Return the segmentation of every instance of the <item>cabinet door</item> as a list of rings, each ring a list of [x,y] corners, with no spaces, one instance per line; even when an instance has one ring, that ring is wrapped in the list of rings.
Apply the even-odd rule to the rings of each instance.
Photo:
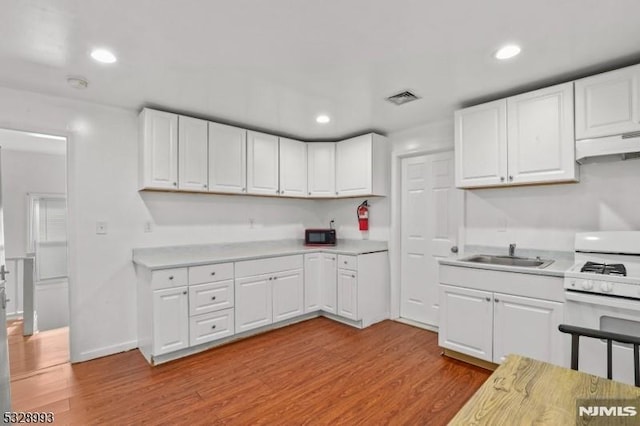
[[[359,320],[358,311],[358,292],[357,273],[354,271],[339,269],[338,272],[338,283],[337,287],[338,291],[337,297],[338,315],[354,320]]]
[[[142,151],[140,155],[141,186],[145,188],[164,189],[176,189],[178,180],[178,115],[149,109],[144,109],[140,116],[142,133],[141,140]]]
[[[616,135],[640,131],[640,65],[633,66],[581,79],[575,82],[575,118],[576,140]]]
[[[272,284],[273,290],[273,321],[275,322],[295,317],[304,314],[304,290],[303,269],[281,272],[274,275]]]
[[[439,292],[440,308],[439,331],[439,346],[491,362],[493,358],[493,296],[491,292],[480,291],[445,285],[440,285]]]
[[[207,162],[208,154],[208,124],[206,121],[183,116],[179,116],[179,135],[178,139],[179,155],[179,167],[178,188],[183,190],[198,191],[207,191],[208,181],[208,166]]]
[[[563,352],[563,340],[562,333],[557,329],[563,320],[563,307],[562,303],[495,293],[494,298],[494,349],[493,362],[502,363],[508,354],[516,354],[559,365],[564,365]]]
[[[573,83],[566,83],[523,94],[507,99],[508,111],[508,183],[535,183],[576,180],[575,145],[573,119]]]
[[[322,260],[322,253],[311,253],[304,255],[304,312],[306,313],[320,310],[321,308]]]
[[[320,292],[321,296],[321,310],[330,313],[337,314],[337,265],[336,254],[321,253],[321,260],[322,263],[321,270]]]
[[[308,181],[308,195],[314,197],[336,197],[335,172],[335,157],[336,143],[309,143],[307,147]]]
[[[348,196],[367,195],[372,194],[372,158],[373,152],[372,139],[372,135],[364,135],[336,143],[336,196]]]
[[[209,122],[209,159],[208,163],[209,167],[209,190],[212,192],[235,193],[246,193],[246,170],[247,162],[246,139],[247,132],[245,129]]]
[[[153,355],[159,355],[171,352],[185,348],[189,346],[189,327],[188,294],[186,287],[180,287],[163,290],[158,290],[153,292]]]
[[[307,197],[307,144],[303,142],[282,138],[280,138],[279,166],[280,174],[280,178],[279,182],[281,195],[303,197]]]
[[[273,275],[263,275],[237,279],[235,282],[235,332],[238,333],[271,324],[272,322],[272,281]]]
[[[279,144],[278,137],[258,132],[247,131],[247,192],[251,194],[276,195],[279,193]]]
[[[466,188],[499,185],[506,182],[507,172],[507,123],[506,100],[500,100],[460,110],[455,112],[455,159],[456,187]]]

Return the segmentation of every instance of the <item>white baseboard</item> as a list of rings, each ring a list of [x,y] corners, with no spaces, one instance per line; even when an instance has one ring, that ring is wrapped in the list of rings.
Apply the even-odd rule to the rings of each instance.
[[[82,362],[114,354],[131,350],[137,348],[137,340],[133,340],[131,341],[125,342],[118,344],[101,348],[91,350],[82,352],[80,354],[71,356],[71,362],[74,363]]]
[[[404,318],[395,318],[394,321],[398,322],[419,328],[438,333],[439,329],[437,326],[435,326],[415,321]]]

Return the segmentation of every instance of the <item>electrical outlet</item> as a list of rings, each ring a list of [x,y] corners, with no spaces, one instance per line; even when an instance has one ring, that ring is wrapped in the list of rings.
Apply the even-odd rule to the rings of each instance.
[[[96,234],[99,235],[106,235],[107,233],[107,222],[96,222]]]
[[[146,221],[144,227],[144,231],[145,233],[149,233],[153,232],[153,223],[150,221]]]

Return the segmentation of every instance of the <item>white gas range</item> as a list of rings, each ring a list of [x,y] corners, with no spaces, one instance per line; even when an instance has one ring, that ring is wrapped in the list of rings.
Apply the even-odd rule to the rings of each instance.
[[[622,232],[600,232],[575,234],[575,264],[565,275],[564,285],[567,302],[565,322],[571,325],[631,335],[640,336],[640,231],[626,231]],[[579,366],[582,371],[606,377],[606,343],[595,339],[581,338]],[[613,354],[613,379],[633,384],[633,352],[631,346],[614,343]]]

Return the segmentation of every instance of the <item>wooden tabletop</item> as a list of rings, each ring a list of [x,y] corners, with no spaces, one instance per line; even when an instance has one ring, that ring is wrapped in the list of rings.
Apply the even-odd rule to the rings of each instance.
[[[640,388],[516,355],[509,355],[506,360],[487,380],[451,421],[449,425],[511,425],[515,424],[540,425],[575,425],[577,417],[576,401],[580,398],[616,398],[623,399],[640,398]]]

